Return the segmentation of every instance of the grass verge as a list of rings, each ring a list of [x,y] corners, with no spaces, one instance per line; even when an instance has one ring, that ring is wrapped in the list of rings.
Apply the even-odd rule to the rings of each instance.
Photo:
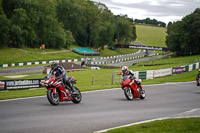
[[[136,29],[137,37],[136,41],[137,41],[144,44],[148,46],[154,46],[163,47],[167,47],[165,43],[167,33],[166,35],[166,33],[167,29],[165,28],[156,27],[152,26],[140,25],[136,25]]]
[[[170,55],[168,56],[164,59],[153,60],[146,62],[142,62],[135,65],[131,67],[134,71],[138,71],[153,70],[163,69],[166,68],[177,67],[193,64],[200,61],[200,55],[188,56],[182,57],[178,57],[172,58]]]
[[[135,133],[133,132],[142,133],[196,133],[200,131],[200,118],[179,118],[181,119],[176,119],[158,120],[153,122],[136,125],[135,125],[128,127],[111,130],[106,132],[107,133]]]
[[[23,49],[15,48],[0,48],[0,64],[4,64],[19,63],[32,62],[41,61],[58,60],[71,59],[75,59],[84,58],[84,56],[80,55],[70,51],[68,52],[58,52],[61,50],[53,49],[48,49],[45,51],[54,51],[59,53],[52,53],[42,54],[43,53],[40,49],[28,48]],[[119,55],[133,53],[139,50],[135,49],[119,49],[115,51],[110,50],[106,48],[105,49],[101,51],[101,57]]]

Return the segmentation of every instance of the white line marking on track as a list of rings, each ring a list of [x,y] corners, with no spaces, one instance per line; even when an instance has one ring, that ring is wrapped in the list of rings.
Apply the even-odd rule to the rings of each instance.
[[[191,114],[197,111],[200,111],[200,108],[196,109],[194,109],[181,113],[176,115],[181,115],[177,117],[178,116],[172,117],[174,116],[170,117],[165,117],[159,118],[148,120],[137,122],[124,125],[115,127],[102,130],[93,132],[94,133],[100,133],[107,132],[107,131],[120,128],[127,127],[140,124],[151,122],[159,120],[173,119],[182,118],[191,118],[200,117],[198,115],[194,116],[196,115],[192,116],[184,116],[184,114],[186,114],[190,113]]]
[[[13,101],[18,100],[23,100],[36,98],[46,97],[44,96],[34,96],[36,97],[31,97],[19,98],[13,99],[1,100],[0,101],[1,102]]]
[[[169,117],[162,117],[164,118],[160,118],[148,120],[137,122],[125,125],[115,127],[102,130],[93,132],[94,133],[100,133],[107,132],[107,131],[119,128],[127,127],[140,124],[151,122],[158,120],[163,120],[171,118]]]

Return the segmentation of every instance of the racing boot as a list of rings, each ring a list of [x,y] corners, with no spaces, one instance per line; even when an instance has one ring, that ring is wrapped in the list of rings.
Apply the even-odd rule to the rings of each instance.
[[[137,84],[141,92],[142,90],[143,92],[143,89],[140,82],[138,81],[136,81]]]
[[[71,89],[72,93],[72,95],[77,95],[78,94],[74,88],[68,80],[67,82],[66,82],[70,89]]]
[[[141,85],[140,85],[139,89],[140,87],[140,91],[143,91],[143,89]]]
[[[66,93],[68,96],[69,90],[66,84],[62,83],[61,83],[64,89],[66,90]]]

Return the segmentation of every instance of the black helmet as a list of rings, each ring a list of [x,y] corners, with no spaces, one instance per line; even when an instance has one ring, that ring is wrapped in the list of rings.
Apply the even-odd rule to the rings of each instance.
[[[50,65],[51,69],[54,69],[59,65],[55,62],[51,62]]]

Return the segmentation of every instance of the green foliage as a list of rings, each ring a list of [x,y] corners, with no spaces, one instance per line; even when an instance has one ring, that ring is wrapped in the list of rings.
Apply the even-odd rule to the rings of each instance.
[[[8,43],[9,39],[10,26],[10,22],[6,17],[5,15],[0,15],[0,46],[5,46],[3,47],[8,46],[6,44]]]
[[[2,8],[2,0],[0,0],[0,15],[4,15],[3,9]]]
[[[140,19],[135,19],[134,22],[138,24],[145,24],[149,25],[162,27],[166,27],[166,24],[163,22],[155,20],[157,19],[152,19],[152,20],[149,18],[145,18],[147,19],[138,20]]]
[[[1,46],[6,46],[21,47],[26,46],[35,48],[40,46],[41,44],[45,44],[47,48],[68,48],[72,45],[76,44],[82,46],[98,48],[104,49],[105,44],[110,47],[115,43],[115,39],[114,35],[117,34],[119,39],[127,42],[135,39],[132,35],[136,36],[134,28],[131,28],[132,24],[127,22],[130,18],[118,19],[114,20],[115,16],[111,12],[104,4],[86,0],[25,0],[0,0],[0,15],[6,15],[4,16],[0,16],[2,18],[0,24],[1,25],[0,30],[3,37],[0,41],[1,41]],[[115,27],[119,23],[125,23],[125,28],[123,32],[119,33]],[[127,35],[122,35],[124,33]]]
[[[188,15],[181,20],[182,21],[174,22],[173,24],[171,23],[168,24],[167,33],[166,43],[170,50],[177,53],[175,54],[179,55],[177,56],[184,55],[199,54],[200,52],[200,46],[199,48],[200,40],[200,18],[200,8],[197,8],[194,12],[189,15]]]
[[[17,47],[19,47],[23,45],[23,43],[24,45],[28,36],[28,27],[27,27],[29,22],[27,21],[29,21],[25,10],[21,8],[17,9],[14,9],[14,16],[13,14],[10,20],[11,20],[11,32],[10,39],[12,40],[12,44]]]
[[[136,38],[137,37],[132,36],[134,35],[133,33],[133,29],[134,29],[131,24],[131,23],[128,19],[127,20],[125,16],[117,16],[115,20],[116,20],[116,37],[117,41],[119,44],[122,43],[126,44]]]

